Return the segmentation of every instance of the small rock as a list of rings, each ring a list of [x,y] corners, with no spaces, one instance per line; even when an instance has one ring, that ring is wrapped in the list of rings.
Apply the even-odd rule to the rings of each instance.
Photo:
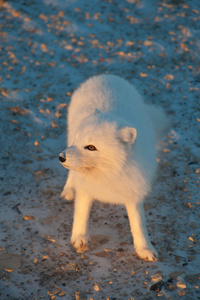
[[[19,268],[21,264],[22,260],[22,257],[20,255],[9,253],[5,253],[1,255],[0,256],[0,270],[4,270],[8,272],[12,272]]]
[[[157,292],[157,293],[161,291],[163,286],[164,286],[164,282],[162,280],[156,283],[151,286],[150,285],[150,290]]]
[[[94,288],[95,291],[99,291],[100,289],[97,283],[95,283],[93,288]]]
[[[70,263],[66,263],[66,264],[61,266],[61,268],[65,271],[77,271],[77,265],[74,263],[68,262]]]
[[[104,257],[105,258],[109,256],[109,254],[107,252],[103,251],[96,253],[91,253],[94,255],[98,257]]]
[[[182,274],[186,272],[183,271],[176,271],[169,274],[169,276],[170,278],[175,279]]]
[[[181,289],[185,289],[186,288],[186,284],[184,282],[180,281],[177,282],[177,287]]]
[[[56,288],[53,292],[54,295],[56,295],[62,291],[60,288]]]
[[[36,218],[34,216],[26,215],[24,215],[22,219],[27,220],[34,220]]]
[[[66,293],[63,289],[58,295],[58,296],[62,297],[66,295]]]
[[[177,289],[177,286],[171,282],[169,281],[167,282],[165,282],[165,288],[166,290],[171,292]]]
[[[190,223],[189,227],[193,229],[199,228],[199,223],[195,222],[191,222],[193,223]]]
[[[200,283],[200,273],[196,273],[198,274],[186,275],[184,278],[184,279],[187,283],[192,284],[196,284]]]
[[[152,281],[155,282],[160,281],[162,278],[162,273],[163,272],[159,271],[157,273],[151,276]]]
[[[42,225],[48,225],[52,223],[56,218],[56,216],[52,215],[53,216],[49,216],[44,218],[40,218],[39,220]]]

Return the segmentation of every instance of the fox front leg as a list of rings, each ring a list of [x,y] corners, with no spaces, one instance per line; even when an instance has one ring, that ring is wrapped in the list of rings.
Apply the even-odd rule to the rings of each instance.
[[[75,199],[75,190],[74,185],[75,187],[74,181],[74,177],[73,170],[70,170],[68,174],[68,177],[66,183],[60,196],[62,198],[66,199],[67,201],[71,201]]]
[[[87,249],[87,243],[89,239],[88,232],[88,221],[90,210],[92,203],[92,201],[89,195],[82,191],[78,190],[77,189],[76,194],[74,208],[74,216],[72,234],[71,239],[71,243],[77,250],[82,249]]]

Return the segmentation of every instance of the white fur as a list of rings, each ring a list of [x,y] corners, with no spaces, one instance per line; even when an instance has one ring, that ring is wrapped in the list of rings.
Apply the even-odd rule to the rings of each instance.
[[[75,205],[74,218],[71,242],[77,249],[86,245],[89,240],[87,226],[90,209],[94,200],[109,203],[124,204],[127,210],[132,234],[136,251],[139,257],[145,260],[155,261],[159,255],[150,242],[146,229],[143,202],[144,198],[150,190],[152,181],[156,171],[156,138],[166,126],[166,119],[164,113],[157,108],[145,104],[134,87],[122,78],[112,75],[102,75],[91,78],[81,85],[73,94],[68,114],[68,148],[59,155],[67,160],[61,164],[70,170],[68,178],[63,190],[61,197],[71,200],[75,197]],[[94,145],[97,150],[92,152],[84,147]]]

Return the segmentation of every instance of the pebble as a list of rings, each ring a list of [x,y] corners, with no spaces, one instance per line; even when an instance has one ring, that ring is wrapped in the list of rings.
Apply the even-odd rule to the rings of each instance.
[[[93,288],[94,288],[95,291],[99,291],[100,289],[97,283],[95,283]]]
[[[151,276],[152,281],[155,282],[160,281],[161,280],[163,276],[161,271],[158,271],[157,273]]]
[[[0,255],[0,270],[6,270],[8,272],[12,272],[19,268],[23,260],[21,256],[17,254],[8,253],[4,253]]]
[[[186,272],[183,271],[175,271],[169,274],[169,276],[170,278],[175,279],[182,274]]]
[[[157,293],[161,291],[163,286],[164,286],[164,280],[163,282],[162,280],[150,286],[150,290],[157,292]]]
[[[186,275],[184,278],[184,280],[188,283],[192,285],[195,284],[199,284],[200,282],[200,273],[196,273],[198,274],[194,274]]]
[[[178,281],[176,284],[178,288],[182,289],[186,289],[186,287],[187,287],[185,283],[181,281]]]

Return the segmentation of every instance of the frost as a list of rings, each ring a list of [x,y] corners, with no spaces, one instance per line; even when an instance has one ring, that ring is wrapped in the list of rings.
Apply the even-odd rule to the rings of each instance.
[[[199,88],[200,68],[199,70],[200,2],[196,0],[186,1],[150,1],[146,0],[108,1],[47,0],[21,1],[0,1],[0,158],[0,191],[1,195],[0,208],[0,255],[1,299],[19,299],[62,298],[73,299],[152,299],[161,296],[167,299],[189,298],[194,299],[198,296],[200,276],[199,271],[200,248],[199,233],[200,200],[199,195],[200,179]],[[171,129],[159,145],[157,177],[154,181],[151,193],[145,201],[145,210],[148,230],[159,254],[160,261],[153,263],[141,262],[135,255],[125,208],[96,203],[92,209],[89,226],[91,238],[88,251],[81,253],[76,253],[70,243],[74,204],[59,198],[67,173],[59,164],[58,155],[66,144],[66,115],[71,96],[80,83],[94,74],[111,73],[125,78],[135,85],[143,95],[145,101],[162,107],[171,120]]]

